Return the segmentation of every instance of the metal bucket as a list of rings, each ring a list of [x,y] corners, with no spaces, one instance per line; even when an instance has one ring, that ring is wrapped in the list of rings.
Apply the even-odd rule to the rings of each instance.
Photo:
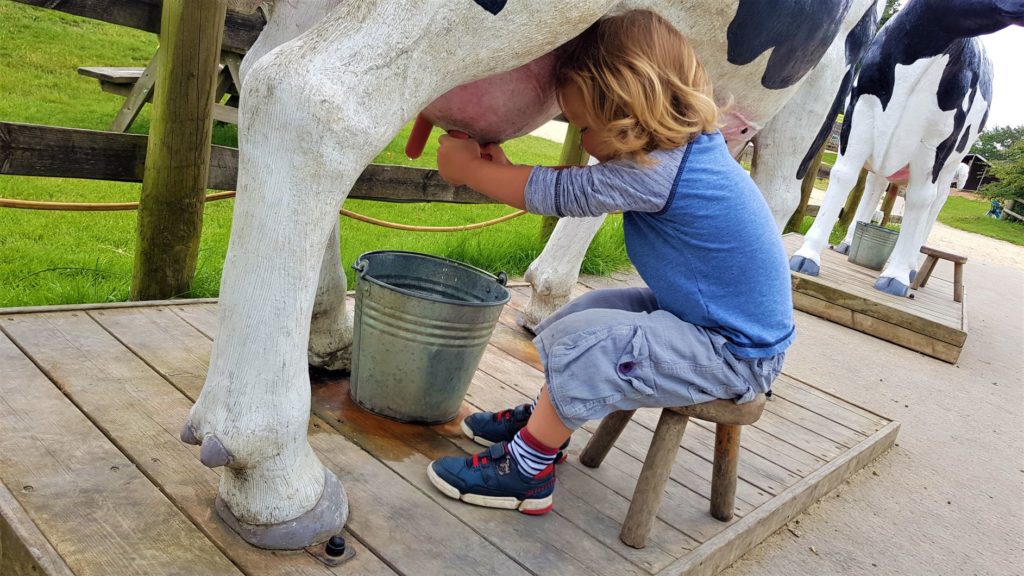
[[[362,254],[352,266],[357,272],[354,336],[350,396],[360,406],[372,412],[401,421],[433,424],[452,420],[456,415],[504,305],[510,298],[504,273],[497,276],[456,261],[418,253],[399,251],[375,251]]]
[[[875,270],[881,270],[891,254],[900,233],[878,225],[857,221],[848,257],[849,262]]]

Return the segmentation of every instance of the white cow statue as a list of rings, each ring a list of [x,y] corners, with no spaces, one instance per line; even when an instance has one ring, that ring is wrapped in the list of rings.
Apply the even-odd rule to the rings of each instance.
[[[633,0],[279,0],[271,7],[268,25],[245,61],[239,125],[239,192],[221,288],[218,326],[206,383],[182,430],[182,440],[201,445],[201,461],[211,467],[224,466],[217,505],[219,515],[248,541],[265,548],[297,548],[325,540],[340,529],[348,516],[347,499],[338,479],[322,465],[306,440],[310,395],[307,361],[338,368],[351,344],[351,317],[344,300],[345,278],[339,263],[338,211],[359,174],[402,126],[420,112],[445,129],[458,129],[485,141],[500,141],[530,130],[554,114],[549,54],[604,15],[633,8],[655,9],[676,25],[693,43],[722,100],[734,102],[723,119],[730,146],[737,152],[758,132],[757,177],[780,224],[798,203],[798,172],[850,64],[874,32],[875,0],[683,0],[661,2]],[[569,239],[580,259],[595,226],[591,223]],[[548,296],[570,291],[550,278],[544,281]]]
[[[839,151],[822,206],[800,249],[791,258],[790,267],[795,271],[817,276],[820,270],[820,256],[847,196],[864,166],[871,172],[854,221],[869,221],[887,182],[907,182],[906,205],[898,241],[874,288],[898,296],[906,296],[915,274],[919,253],[949,193],[949,182],[955,177],[963,159],[985,124],[992,98],[992,67],[977,36],[990,33],[1014,24],[1024,25],[1024,0],[911,0],[878,34],[865,56],[844,118]],[[838,250],[846,254],[853,236],[853,225]]]

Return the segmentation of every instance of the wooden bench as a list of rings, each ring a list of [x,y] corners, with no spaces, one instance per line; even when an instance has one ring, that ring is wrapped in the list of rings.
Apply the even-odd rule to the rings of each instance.
[[[112,122],[110,131],[125,132],[132,124],[145,104],[151,100],[156,76],[157,52],[145,68],[133,67],[78,67],[78,74],[97,79],[103,91],[125,97],[125,101]],[[235,53],[224,51],[221,56],[221,64],[218,70],[218,84],[213,112],[214,120],[234,124],[238,122],[237,98],[240,79],[238,70],[241,62],[241,56]],[[233,94],[226,104],[221,104],[220,100],[228,93]]]
[[[953,279],[954,293],[953,298],[955,302],[962,302],[963,296],[963,266],[967,259],[966,257],[957,255],[931,248],[926,246],[922,246],[919,251],[927,256],[920,270],[910,288],[916,290],[925,286],[933,270],[935,265],[939,259],[951,261],[954,266],[954,281]]]
[[[644,548],[652,527],[689,418],[693,418],[715,423],[716,427],[710,505],[710,514],[722,522],[732,520],[735,500],[741,427],[756,422],[762,414],[766,399],[764,395],[758,395],[753,401],[743,404],[720,400],[690,406],[663,409],[644,462],[627,514],[620,532],[620,540],[633,548]],[[599,466],[635,412],[631,410],[615,412],[605,417],[581,454],[579,460],[583,465],[594,468]]]

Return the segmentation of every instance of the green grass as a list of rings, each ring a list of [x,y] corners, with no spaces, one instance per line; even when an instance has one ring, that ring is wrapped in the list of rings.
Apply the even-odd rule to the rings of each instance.
[[[829,166],[834,166],[835,162],[837,158],[837,153],[830,151],[824,151],[822,158],[822,164]]]
[[[144,66],[157,46],[155,35],[2,0],[0,0],[0,120],[106,130],[122,102],[120,97],[102,92],[95,80],[75,73],[78,66]],[[135,212],[59,212],[0,209],[0,307],[127,300],[135,246]],[[342,257],[347,266],[362,252],[378,249],[414,250],[458,259],[488,270],[520,275],[544,247],[539,238],[540,218],[530,215],[481,230],[453,233],[420,233],[396,231],[342,218]],[[137,200],[142,185],[98,181],[4,176],[0,178],[0,197],[58,201],[107,202]],[[509,212],[509,207],[349,201],[346,208],[375,217],[409,224],[444,226],[481,222]],[[233,200],[207,204],[197,272],[192,290],[185,297],[216,297],[230,230]],[[586,273],[605,274],[627,266],[620,216],[610,217],[592,244],[582,267]],[[508,143],[505,150],[515,162],[530,164],[557,164],[560,145],[543,139],[526,137]],[[403,154],[408,125],[378,157],[377,162],[433,167],[436,159],[436,137],[432,139],[420,160],[410,161]],[[237,145],[235,126],[216,126],[213,139],[216,144]],[[146,133],[149,126],[149,106],[132,127],[132,132]]]
[[[966,231],[987,236],[1015,244],[1024,246],[1024,224],[1010,220],[998,220],[985,216],[990,208],[990,202],[986,200],[979,200],[958,196],[950,196],[939,214],[938,221],[949,226]]]

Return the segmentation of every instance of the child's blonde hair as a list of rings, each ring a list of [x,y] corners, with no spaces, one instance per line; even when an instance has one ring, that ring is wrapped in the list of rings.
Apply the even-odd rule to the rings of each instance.
[[[600,20],[562,48],[558,58],[556,84],[560,95],[565,88],[574,85],[579,88],[587,118],[608,125],[607,145],[614,155],[647,164],[647,152],[679,147],[687,143],[697,134],[718,129],[718,108],[714,102],[711,82],[686,39],[667,20],[649,10],[636,10]]]

